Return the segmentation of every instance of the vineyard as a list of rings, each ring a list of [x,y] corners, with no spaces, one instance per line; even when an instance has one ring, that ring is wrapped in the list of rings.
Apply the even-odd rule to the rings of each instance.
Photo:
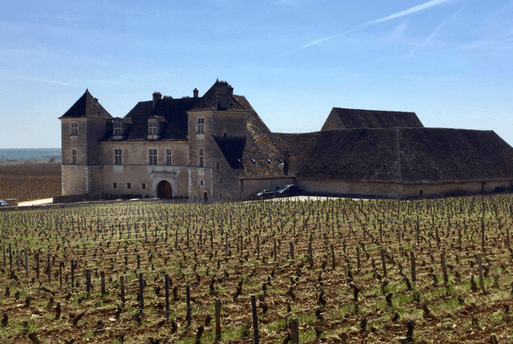
[[[509,343],[513,342],[512,292],[513,251],[510,245],[510,231],[513,221],[513,195],[498,195],[484,197],[410,201],[333,199],[324,201],[267,201],[213,204],[176,204],[135,202],[72,208],[5,212],[0,214],[1,255],[0,260],[0,336],[2,342],[17,343],[246,343],[379,343]]]
[[[52,197],[61,195],[61,168],[60,164],[54,163],[19,163],[17,164],[4,164],[0,165],[0,199],[4,199],[17,198],[19,202]]]

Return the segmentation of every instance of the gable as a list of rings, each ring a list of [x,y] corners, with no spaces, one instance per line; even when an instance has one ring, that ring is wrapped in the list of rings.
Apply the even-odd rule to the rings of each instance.
[[[334,107],[329,116],[321,131],[330,130],[368,128],[394,128],[398,127],[405,128],[418,128],[423,126],[415,113],[411,112],[385,111],[356,109],[338,108]]]

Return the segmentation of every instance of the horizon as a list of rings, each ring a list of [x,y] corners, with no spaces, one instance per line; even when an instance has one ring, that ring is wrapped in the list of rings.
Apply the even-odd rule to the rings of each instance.
[[[193,88],[198,88],[201,97],[218,78],[232,84],[235,94],[244,95],[272,132],[298,133],[319,131],[333,107],[415,112],[424,126],[461,129],[492,130],[509,144],[513,145],[513,84],[513,68],[509,62],[513,57],[513,1],[480,2],[469,0],[411,0],[334,3],[324,0],[263,0],[247,3],[228,0],[160,2],[149,4],[141,1],[123,2],[72,3],[54,0],[39,4],[23,0],[6,5],[0,16],[2,63],[0,90],[3,98],[0,106],[0,146],[9,148],[60,147],[61,128],[59,119],[87,89],[113,117],[123,117],[140,101],[151,100],[153,91],[174,97],[191,96]]]

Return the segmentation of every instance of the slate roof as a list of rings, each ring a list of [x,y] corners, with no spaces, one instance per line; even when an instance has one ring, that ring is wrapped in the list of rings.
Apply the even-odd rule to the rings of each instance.
[[[148,119],[153,117],[163,124],[161,132],[161,139],[180,140],[185,140],[187,135],[188,121],[188,116],[186,111],[193,107],[199,100],[198,98],[184,98],[174,99],[170,97],[164,97],[157,102],[155,108],[153,108],[153,101],[147,101],[139,102],[124,118],[129,119],[133,122],[129,130],[126,134],[128,140],[145,140],[148,133]]]
[[[250,110],[243,107],[239,102],[236,96],[233,95],[233,88],[225,82],[217,80],[211,88],[205,93],[201,99],[190,111],[211,110],[235,111],[239,111]],[[225,98],[224,107],[222,99],[224,96]]]
[[[335,107],[332,111],[336,113],[344,126],[338,129],[375,128],[413,127],[424,127],[414,112],[383,111],[355,109],[339,108]]]
[[[388,129],[360,129],[327,131],[321,132],[317,143],[307,159],[307,163],[299,173],[299,178],[319,180],[338,180],[364,182],[388,182],[410,184],[430,184],[456,182],[477,182],[513,179],[513,148],[492,131],[432,128],[390,128]]]
[[[112,117],[103,107],[98,101],[97,99],[93,97],[87,89],[86,89],[85,93],[79,98],[71,108],[64,113],[59,119],[74,118],[101,118],[112,119]]]

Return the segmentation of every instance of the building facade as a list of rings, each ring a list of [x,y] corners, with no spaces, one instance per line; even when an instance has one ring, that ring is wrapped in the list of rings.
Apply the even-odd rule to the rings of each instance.
[[[151,197],[186,199],[190,201],[221,201],[246,200],[262,189],[274,189],[292,183],[299,184],[304,192],[310,194],[395,198],[430,197],[511,190],[513,183],[513,149],[492,131],[425,128],[415,113],[334,108],[320,131],[302,134],[272,133],[244,96],[234,95],[232,87],[226,82],[218,81],[200,98],[196,88],[191,97],[175,98],[154,93],[151,100],[139,102],[124,118],[113,118],[87,90],[60,119],[62,132],[62,196],[81,195],[89,199]]]

